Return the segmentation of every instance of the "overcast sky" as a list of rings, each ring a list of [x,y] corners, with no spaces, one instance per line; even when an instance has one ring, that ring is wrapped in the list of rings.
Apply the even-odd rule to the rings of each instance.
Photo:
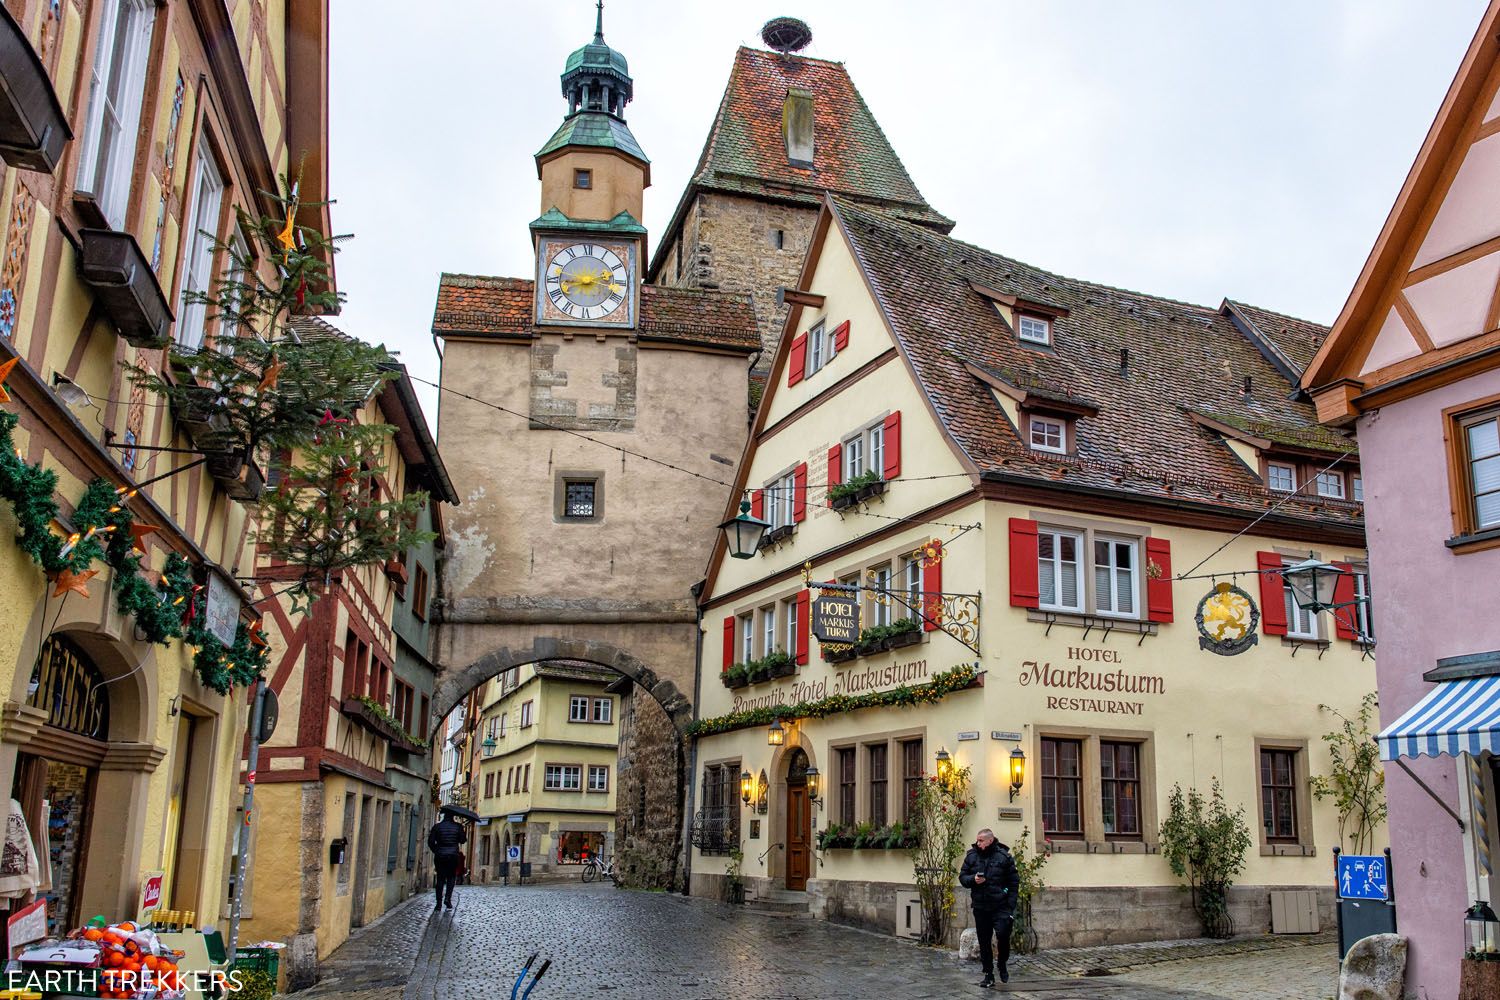
[[[804,54],[843,61],[919,188],[935,208],[958,221],[954,236],[1066,275],[1208,305],[1228,296],[1325,323],[1337,317],[1484,11],[1485,0],[1246,0],[1240,3],[995,0],[809,0],[723,4],[698,0],[606,0],[605,39],[628,58],[636,90],[626,118],[653,165],[645,218],[653,249],[698,158],[738,45],[756,45],[763,22],[783,13],[807,20],[815,38]],[[437,0],[419,17],[394,0],[331,0],[331,184],[335,230],[355,234],[337,258],[338,283],[350,299],[337,323],[349,333],[397,350],[414,375],[436,380],[438,365],[429,332],[440,271],[529,277],[533,265],[528,223],[542,212],[533,157],[566,111],[558,80],[566,55],[593,36],[593,0]],[[435,392],[419,385],[429,422],[436,422]]]

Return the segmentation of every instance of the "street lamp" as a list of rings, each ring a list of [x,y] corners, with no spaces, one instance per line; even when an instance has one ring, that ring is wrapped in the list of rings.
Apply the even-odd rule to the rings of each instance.
[[[1465,949],[1465,957],[1484,960],[1493,958],[1500,943],[1500,919],[1486,902],[1476,901],[1466,912],[1464,922],[1466,940]]]
[[[740,778],[741,794],[743,803],[748,806],[750,803],[753,792],[753,778],[748,770],[743,770]]]
[[[1011,752],[1009,759],[1010,793],[1009,800],[1013,802],[1024,785],[1026,764],[1026,757],[1021,747],[1017,746]]]
[[[741,502],[739,515],[718,526],[723,533],[731,557],[738,559],[749,559],[757,553],[762,539],[770,527],[769,523],[752,516],[750,500],[746,499]]]
[[[814,766],[808,766],[805,772],[806,784],[809,801],[816,803],[819,799],[820,787],[820,771]]]
[[[945,748],[940,748],[935,757],[936,762],[935,766],[936,776],[939,782],[943,787],[947,788],[952,778],[953,772],[953,765],[951,757]]]
[[[488,736],[483,741],[481,745],[485,756],[490,756],[494,754],[497,743],[493,736]]]
[[[1346,571],[1338,566],[1311,557],[1284,569],[1283,576],[1287,584],[1291,588],[1295,602],[1302,610],[1316,613],[1346,606],[1347,602],[1339,604],[1335,595],[1341,578],[1346,575]]]
[[[773,718],[773,722],[769,728],[767,733],[768,745],[775,747],[784,745],[786,735],[786,731],[778,718]]]

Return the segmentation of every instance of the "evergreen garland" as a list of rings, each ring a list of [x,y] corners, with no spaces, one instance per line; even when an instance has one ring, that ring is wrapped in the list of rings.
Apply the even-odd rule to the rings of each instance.
[[[792,720],[807,718],[821,718],[846,712],[877,707],[903,707],[936,703],[949,694],[970,687],[980,677],[977,665],[961,664],[934,676],[930,682],[916,686],[903,685],[890,690],[856,695],[834,695],[815,701],[753,709],[695,721],[686,728],[689,736],[713,735],[751,727],[768,725],[775,719]]]
[[[111,585],[120,614],[133,618],[149,642],[165,645],[173,638],[185,638],[196,650],[193,663],[202,683],[221,694],[228,694],[235,685],[245,686],[262,676],[269,656],[264,633],[239,623],[234,644],[228,648],[206,630],[206,592],[194,583],[191,564],[178,553],[170,554],[155,585],[145,578],[130,529],[135,523],[118,490],[105,479],[92,480],[75,508],[74,522],[85,529],[65,542],[50,530],[60,513],[55,497],[57,473],[25,462],[16,452],[12,435],[20,419],[13,413],[0,411],[0,498],[8,502],[17,521],[19,546],[50,576],[65,571],[81,573],[100,561],[113,571]]]

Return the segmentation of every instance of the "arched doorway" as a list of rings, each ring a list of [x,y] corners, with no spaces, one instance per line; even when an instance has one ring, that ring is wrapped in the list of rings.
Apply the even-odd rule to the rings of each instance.
[[[785,837],[786,853],[785,885],[788,890],[805,891],[812,867],[812,817],[807,774],[810,760],[802,747],[795,747],[787,753],[785,816],[787,825]]]

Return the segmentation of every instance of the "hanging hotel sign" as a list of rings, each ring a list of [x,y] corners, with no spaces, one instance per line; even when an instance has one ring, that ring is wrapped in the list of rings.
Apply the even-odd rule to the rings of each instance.
[[[825,593],[812,601],[811,631],[821,643],[853,644],[858,640],[860,632],[859,600],[857,594]]]
[[[1228,583],[1221,583],[1201,599],[1196,612],[1196,622],[1200,635],[1200,647],[1218,655],[1229,656],[1241,653],[1257,643],[1260,613],[1251,596],[1241,588]]]
[[[240,600],[230,582],[219,572],[209,571],[205,620],[205,628],[226,647],[233,647],[240,614]]]

